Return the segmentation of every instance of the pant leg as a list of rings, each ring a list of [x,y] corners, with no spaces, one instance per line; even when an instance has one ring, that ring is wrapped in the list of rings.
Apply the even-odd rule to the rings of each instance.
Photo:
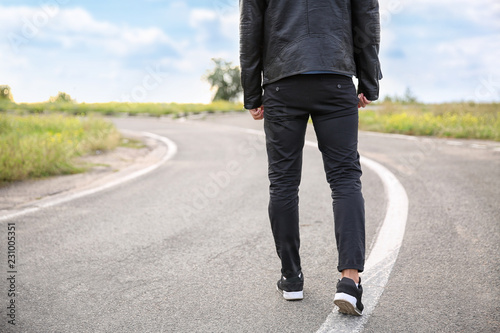
[[[339,272],[345,269],[356,269],[361,272],[364,268],[365,256],[365,220],[364,201],[361,190],[362,186],[360,178],[362,174],[357,148],[358,140],[358,116],[356,92],[351,80],[332,76],[324,80],[322,87],[329,93],[321,102],[321,107],[317,107],[312,114],[312,118],[318,141],[319,148],[322,154],[327,179],[332,191],[333,207],[335,226],[335,234],[339,258],[338,267]]]
[[[301,178],[302,156],[305,133],[309,116],[307,112],[294,108],[289,96],[297,93],[292,80],[278,81],[278,82],[265,87],[264,103],[265,111],[264,127],[266,136],[266,143],[268,158],[268,173],[270,184],[269,216],[277,253],[281,260],[282,268],[282,274],[287,277],[296,275],[301,269],[299,250],[300,246],[299,223],[299,201],[298,192]]]

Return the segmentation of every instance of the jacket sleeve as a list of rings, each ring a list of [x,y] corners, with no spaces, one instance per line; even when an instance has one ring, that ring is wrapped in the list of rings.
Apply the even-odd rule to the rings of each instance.
[[[244,96],[244,107],[248,110],[262,106],[262,55],[264,36],[264,28],[263,24],[264,20],[265,4],[265,0],[240,0],[240,55],[241,79]]]
[[[351,0],[352,20],[352,27],[354,50],[354,58],[356,65],[356,75],[358,79],[358,93],[363,93],[367,99],[373,101],[379,99],[379,81],[382,77],[378,55],[379,51],[380,37],[380,28],[379,5],[378,0]]]

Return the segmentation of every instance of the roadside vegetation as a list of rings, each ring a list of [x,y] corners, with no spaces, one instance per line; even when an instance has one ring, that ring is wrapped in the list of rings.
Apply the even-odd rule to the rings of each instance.
[[[207,81],[215,92],[212,101],[229,101],[236,102],[242,94],[242,88],[240,72],[240,68],[220,58],[213,58],[214,67],[203,76],[203,79]]]
[[[213,59],[215,68],[204,76],[216,92],[212,104],[149,103],[78,103],[66,93],[62,92],[42,103],[15,103],[9,86],[0,86],[0,183],[55,175],[76,173],[84,171],[85,167],[74,162],[76,157],[96,152],[114,149],[120,142],[120,134],[112,124],[98,116],[167,116],[180,117],[205,112],[243,111],[243,105],[239,102],[241,91],[239,83],[239,69],[220,59]],[[422,104],[408,89],[403,97],[386,97],[383,101],[372,104],[369,108],[360,110],[360,130],[450,138],[482,139],[500,141],[500,103],[476,103],[470,102],[435,104]],[[140,147],[142,143],[122,140],[121,145]]]
[[[85,166],[79,165],[74,161],[76,157],[101,151],[114,149],[120,143],[120,134],[111,123],[99,118],[86,118],[63,115],[34,115],[24,116],[0,113],[0,183],[56,175],[77,173],[85,170]]]
[[[213,113],[216,112],[243,111],[243,107],[242,103],[223,101],[216,101],[209,104],[197,104],[161,103],[124,103],[120,102],[98,103],[83,103],[61,102],[26,103],[0,102],[0,111],[8,111],[20,114],[36,114],[45,113],[62,112],[74,115],[87,115],[98,114],[108,116],[117,116],[121,115],[136,116],[171,116],[178,117],[205,112]]]
[[[500,103],[494,103],[485,104],[473,102],[434,104],[411,103],[387,100],[376,104],[371,108],[360,110],[360,130],[423,136],[433,136],[445,138],[457,138],[480,139],[500,141]]]
[[[118,145],[133,148],[140,148],[144,146],[141,142],[128,139],[121,139],[119,132],[111,123],[99,116],[126,115],[162,116],[169,115],[179,117],[202,112],[224,112],[244,109],[242,103],[225,101],[219,98],[210,104],[144,103],[78,103],[68,94],[61,92],[42,103],[15,103],[9,85],[0,85],[0,186],[8,182],[65,174],[71,174],[85,171],[89,167],[75,162],[76,157],[113,149]],[[226,95],[238,93],[224,88],[217,90]],[[230,64],[219,62],[219,65],[229,66]]]
[[[411,135],[493,140],[500,141],[500,103],[476,103],[470,102],[435,104],[426,104],[415,102],[385,100],[372,104],[369,108],[360,110],[360,129],[370,131],[405,134]],[[47,114],[63,112],[70,115],[87,116],[92,115],[117,116],[123,115],[136,116],[165,116],[180,117],[192,114],[237,111],[243,111],[242,103],[219,100],[208,104],[149,103],[82,103],[66,102],[24,103],[18,104],[11,102],[0,102],[0,112],[5,111],[16,114]]]

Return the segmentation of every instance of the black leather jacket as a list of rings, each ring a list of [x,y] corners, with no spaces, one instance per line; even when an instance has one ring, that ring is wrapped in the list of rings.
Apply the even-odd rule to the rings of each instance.
[[[377,0],[240,0],[240,54],[241,76],[244,93],[244,104],[247,109],[257,108],[262,105],[262,87],[267,84],[289,76],[312,71],[330,71],[356,76],[359,80],[358,93],[363,93],[370,100],[377,100],[379,95],[379,81],[382,77],[378,55],[380,39],[379,6]]]

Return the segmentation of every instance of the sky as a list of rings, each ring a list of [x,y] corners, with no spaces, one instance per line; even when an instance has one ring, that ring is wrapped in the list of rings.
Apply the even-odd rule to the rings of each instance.
[[[214,93],[202,78],[212,66],[211,58],[221,58],[239,65],[238,0],[98,0],[0,0],[0,85],[10,85],[16,102],[34,102],[45,101],[63,90],[79,102],[152,102],[209,103]],[[381,97],[403,95],[408,87],[420,101],[434,103],[454,101],[500,102],[500,1],[494,0],[380,0],[381,25],[382,29],[380,57],[384,78],[381,82]]]

